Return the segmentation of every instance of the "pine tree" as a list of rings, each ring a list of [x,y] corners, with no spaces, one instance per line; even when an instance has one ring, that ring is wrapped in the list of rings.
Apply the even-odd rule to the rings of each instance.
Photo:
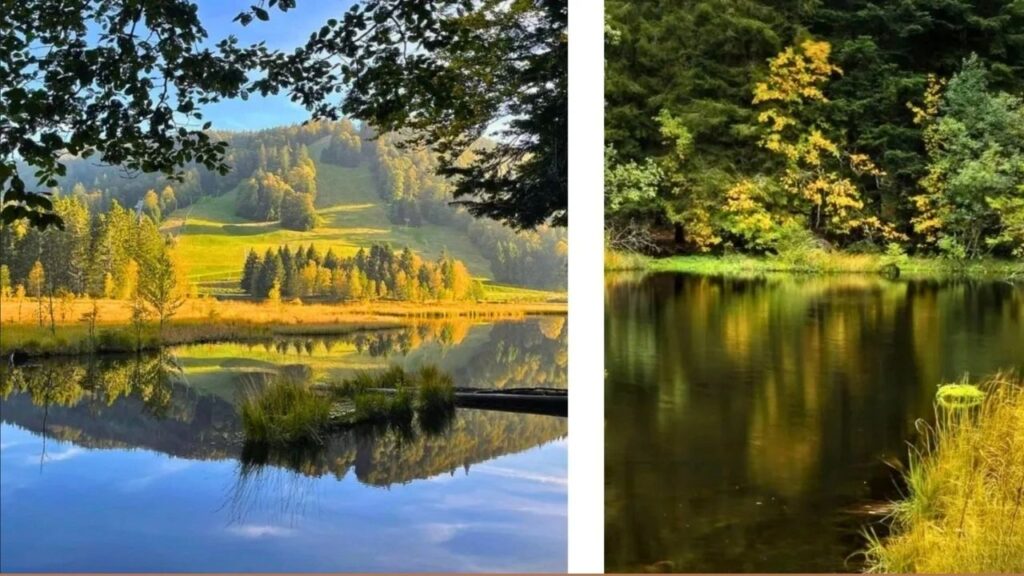
[[[240,283],[240,287],[245,293],[254,294],[256,287],[256,280],[259,274],[261,266],[261,262],[260,258],[253,249],[250,249],[245,262]]]

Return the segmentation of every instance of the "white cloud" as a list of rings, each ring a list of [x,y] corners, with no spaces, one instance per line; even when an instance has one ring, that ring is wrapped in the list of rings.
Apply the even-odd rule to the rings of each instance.
[[[42,454],[42,463],[57,462],[69,460],[81,454],[87,452],[83,449],[78,447],[73,446],[63,451],[48,451]],[[40,464],[40,458],[34,455],[26,457],[26,463],[31,464]]]
[[[129,479],[121,484],[121,489],[125,491],[137,491],[147,486],[156,480],[186,469],[192,466],[193,462],[187,460],[174,458],[166,460],[160,461],[151,473]]]
[[[434,544],[440,544],[445,543],[451,540],[460,532],[470,528],[471,524],[459,523],[427,523],[420,527],[424,531],[425,541]]]
[[[233,526],[227,528],[228,532],[237,536],[245,538],[282,537],[288,537],[294,534],[294,530],[286,527],[268,525],[242,524]]]
[[[547,475],[512,468],[482,465],[474,467],[472,471],[478,473],[540,483],[550,485],[555,485],[563,487],[567,487],[567,477],[563,476]]]

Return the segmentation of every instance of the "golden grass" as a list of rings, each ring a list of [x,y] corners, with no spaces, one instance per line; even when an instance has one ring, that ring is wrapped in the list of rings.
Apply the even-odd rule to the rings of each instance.
[[[650,258],[636,253],[614,250],[606,248],[604,254],[604,267],[606,271],[627,271],[646,270],[649,265]]]
[[[465,318],[470,319],[520,319],[533,315],[565,315],[567,303],[542,301],[527,302],[435,303],[375,302],[344,304],[263,303],[244,300],[219,300],[211,298],[195,298],[185,302],[161,334],[157,334],[154,320],[150,319],[143,334],[142,348],[189,343],[261,338],[274,334],[328,335],[367,329],[396,327],[421,319]],[[78,354],[97,348],[101,351],[125,351],[134,349],[135,339],[130,330],[131,304],[122,300],[95,300],[98,318],[92,340],[84,317],[93,310],[94,300],[79,299],[64,305],[63,309],[56,311],[56,334],[51,331],[47,313],[43,326],[39,326],[36,304],[31,298],[0,300],[0,352],[20,350],[30,354]]]
[[[890,537],[882,539],[871,536],[867,556],[869,572],[935,573],[961,573],[1024,572],[1024,383],[1016,376],[996,375],[980,387],[985,396],[979,405],[970,407],[973,402],[943,402],[937,404],[938,425],[927,430],[927,438],[922,447],[912,452],[909,470],[905,475],[909,492],[905,500],[898,503],[890,520],[893,532]],[[960,389],[952,391],[963,397],[963,384]]]

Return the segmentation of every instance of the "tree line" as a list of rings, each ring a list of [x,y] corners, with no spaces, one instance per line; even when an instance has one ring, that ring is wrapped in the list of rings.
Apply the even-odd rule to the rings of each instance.
[[[0,293],[5,299],[30,297],[36,301],[38,325],[49,324],[53,333],[63,304],[76,298],[113,298],[129,300],[133,303],[133,318],[140,324],[150,317],[156,317],[161,324],[173,315],[189,292],[189,286],[172,238],[160,232],[154,219],[143,211],[124,208],[115,200],[106,212],[98,212],[91,208],[88,197],[73,194],[56,196],[53,200],[54,210],[64,221],[64,231],[51,227],[42,232],[22,221],[0,227]]]
[[[377,135],[365,130],[361,133],[343,123],[322,155],[322,161],[354,168],[366,164],[372,172],[378,194],[387,203],[389,218],[396,225],[417,227],[432,224],[462,231],[489,261],[496,281],[506,283],[549,289],[564,289],[567,285],[568,244],[565,229],[542,225],[532,230],[516,230],[491,219],[474,217],[465,208],[453,203],[453,186],[446,178],[438,175],[439,159],[428,147],[404,146],[410,135],[392,133]],[[468,152],[464,162],[470,161]]]
[[[278,221],[283,228],[300,231],[308,231],[316,227],[319,220],[314,207],[317,192],[316,167],[305,144],[296,148],[294,163],[292,148],[286,145],[270,152],[261,144],[258,154],[258,165],[253,175],[239,183],[236,201],[236,214],[252,220],[265,221]]]
[[[438,156],[425,146],[402,146],[409,136],[392,133],[378,134],[369,125],[344,119],[336,122],[326,121],[279,127],[250,132],[210,132],[213,138],[228,143],[224,160],[232,167],[225,175],[196,164],[186,165],[179,181],[172,181],[160,174],[138,173],[127,179],[122,169],[84,160],[67,161],[67,175],[59,179],[60,188],[86,200],[93,212],[107,212],[114,202],[126,207],[142,207],[143,212],[159,224],[177,209],[186,209],[201,198],[219,196],[237,189],[235,215],[259,222],[279,222],[284,228],[302,231],[316,228],[317,161],[371,171],[379,196],[387,203],[390,220],[397,225],[418,227],[429,223],[465,233],[490,263],[497,282],[551,289],[565,289],[567,282],[567,237],[565,229],[542,225],[533,230],[518,231],[491,219],[473,217],[464,207],[453,205],[453,185],[438,173]],[[309,149],[313,144],[325,141],[319,158]]]
[[[632,3],[609,1],[607,26],[606,209],[610,240],[621,247],[654,252],[778,252],[809,245],[867,252],[895,250],[965,259],[983,256],[1024,257],[1024,43],[1018,32],[1024,25],[1024,15],[1012,0],[985,2],[921,0],[910,10],[897,3],[879,5],[865,0],[811,5],[760,0]]]
[[[433,301],[474,301],[482,298],[482,286],[469,273],[464,263],[444,253],[435,260],[425,260],[406,247],[399,252],[384,244],[374,244],[368,251],[362,247],[352,257],[338,257],[332,248],[322,255],[311,243],[307,248],[299,247],[294,250],[286,245],[266,250],[262,256],[250,249],[243,266],[240,288],[256,299],[275,301],[299,298],[324,298],[344,301],[385,299],[416,302]]]

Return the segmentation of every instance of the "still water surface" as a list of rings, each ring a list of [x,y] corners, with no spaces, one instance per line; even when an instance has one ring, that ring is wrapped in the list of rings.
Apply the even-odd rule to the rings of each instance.
[[[935,281],[895,281],[857,276],[732,279],[659,273],[645,277],[609,275],[606,284],[606,565],[607,571],[818,572],[858,570],[856,552],[863,547],[862,527],[878,520],[865,513],[875,504],[896,497],[892,467],[905,457],[908,442],[915,439],[915,421],[932,417],[934,392],[940,383],[1011,369],[1024,370],[1024,289],[1001,282]]]
[[[566,419],[461,409],[443,430],[362,430],[335,435],[323,449],[307,452],[266,452],[242,446],[236,403],[241,392],[283,370],[318,381],[391,364],[437,363],[455,375],[458,386],[565,386],[565,318],[517,323],[436,325],[334,338],[287,337],[256,344],[228,343],[180,347],[161,355],[81,361],[49,361],[33,367],[3,369],[0,396],[0,571],[563,571],[566,567]]]

